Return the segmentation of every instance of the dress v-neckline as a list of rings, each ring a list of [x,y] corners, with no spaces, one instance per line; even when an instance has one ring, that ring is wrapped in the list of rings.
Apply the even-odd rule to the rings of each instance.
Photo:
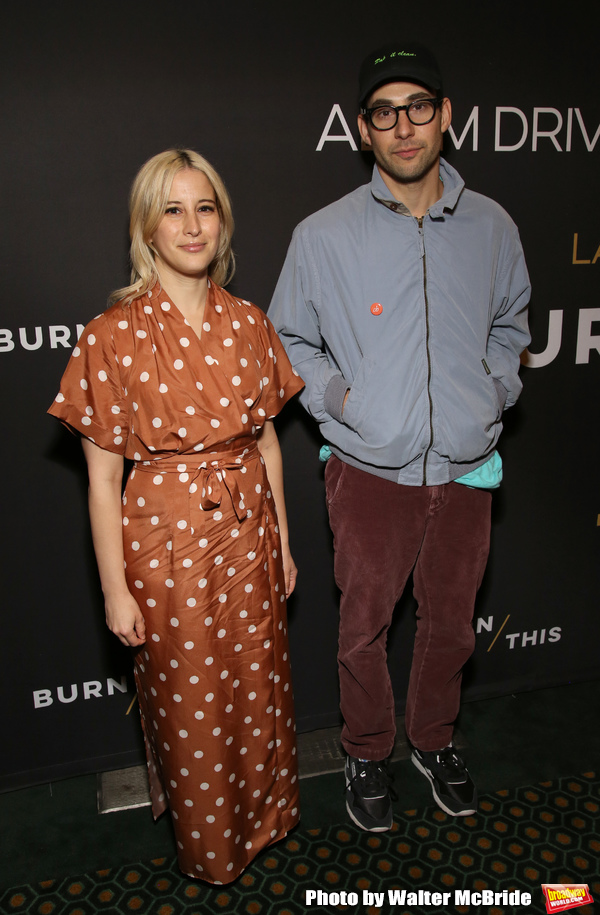
[[[184,325],[190,329],[199,344],[202,344],[203,336],[202,332],[203,327],[207,320],[207,312],[210,311],[209,301],[211,296],[212,283],[209,282],[202,317],[200,333],[198,333],[165,289],[161,287],[161,294],[167,298],[171,307]]]

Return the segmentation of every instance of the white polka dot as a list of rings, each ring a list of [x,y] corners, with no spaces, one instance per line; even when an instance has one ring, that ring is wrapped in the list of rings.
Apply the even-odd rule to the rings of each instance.
[[[153,525],[157,525],[159,522],[159,517],[157,516],[152,516],[151,519],[151,524]]]
[[[179,343],[184,347],[188,347],[190,342],[188,338],[184,337],[180,338]]]
[[[162,484],[163,480],[163,476],[160,474],[153,476],[153,484],[158,485]]]
[[[175,369],[177,370],[181,370],[184,366],[184,362],[180,359],[176,359],[173,364]]]
[[[240,376],[236,375],[232,377],[232,383],[234,386],[238,386],[241,384],[241,380]]]
[[[140,379],[142,382],[146,382],[149,380],[149,376],[150,377],[148,372],[144,372],[140,374]]]

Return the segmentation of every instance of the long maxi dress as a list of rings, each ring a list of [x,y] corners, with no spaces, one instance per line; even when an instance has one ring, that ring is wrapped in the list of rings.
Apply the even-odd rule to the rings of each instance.
[[[276,512],[255,433],[304,385],[291,366],[272,325],[260,309],[210,283],[200,340],[160,285],[128,306],[115,304],[88,324],[74,349],[50,413],[106,450],[122,454],[134,462],[123,497],[123,532],[127,585],[144,612],[148,641],[135,652],[135,675],[147,754],[153,816],[171,808],[181,870],[215,884],[234,880],[262,848],[284,837],[299,819],[294,717],[289,665],[285,595]]]

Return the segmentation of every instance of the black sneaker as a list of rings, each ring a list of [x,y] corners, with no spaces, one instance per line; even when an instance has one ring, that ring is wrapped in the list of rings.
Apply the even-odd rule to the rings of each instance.
[[[477,806],[477,791],[464,763],[453,746],[449,746],[439,751],[426,752],[413,748],[412,757],[413,764],[427,777],[431,784],[434,798],[441,809],[453,816],[465,816],[475,814]]]
[[[346,790],[346,805],[348,813],[353,822],[363,830],[377,832],[382,832],[391,829],[393,820],[390,790],[390,780],[385,761],[365,761],[348,755],[345,766]]]

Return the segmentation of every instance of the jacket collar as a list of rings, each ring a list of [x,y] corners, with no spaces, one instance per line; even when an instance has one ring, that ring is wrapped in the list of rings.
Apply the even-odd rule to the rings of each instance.
[[[440,177],[444,185],[444,191],[442,197],[428,209],[429,215],[434,218],[443,216],[445,210],[453,210],[465,186],[464,182],[456,170],[442,158],[440,158]],[[370,185],[371,193],[376,200],[394,211],[409,215],[409,210],[392,196],[375,163]]]

